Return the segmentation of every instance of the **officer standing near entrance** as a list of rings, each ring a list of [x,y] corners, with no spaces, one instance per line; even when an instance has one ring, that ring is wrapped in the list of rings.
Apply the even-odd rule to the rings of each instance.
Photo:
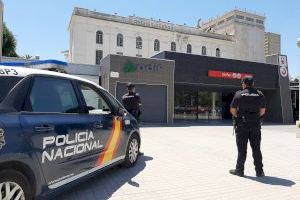
[[[122,101],[125,108],[129,113],[135,117],[138,122],[139,123],[140,123],[141,109],[141,99],[139,94],[135,92],[135,85],[131,83],[128,83],[127,86],[128,93],[127,93],[122,97]]]
[[[261,120],[264,115],[266,111],[266,105],[264,96],[262,92],[258,90],[253,88],[254,84],[253,76],[247,76],[242,79],[242,86],[243,90],[236,92],[236,93],[232,101],[230,111],[233,116],[235,129],[236,133],[236,141],[238,152],[238,156],[237,161],[236,168],[229,171],[231,174],[243,177],[244,175],[244,165],[246,160],[247,152],[247,144],[249,139],[252,150],[257,178],[265,176],[263,169],[262,156],[260,147],[261,143]]]
[[[134,116],[138,123],[140,123],[141,109],[142,104],[141,103],[141,99],[139,94],[135,92],[135,85],[131,83],[128,83],[127,86],[128,93],[124,94],[122,98],[122,102],[125,108],[130,114]],[[143,154],[140,150],[139,155],[144,155],[144,152]]]

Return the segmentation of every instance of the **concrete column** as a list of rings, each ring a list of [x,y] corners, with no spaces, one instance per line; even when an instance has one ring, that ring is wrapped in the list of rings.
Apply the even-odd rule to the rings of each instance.
[[[295,106],[298,106],[296,105],[297,103],[297,90],[295,90]]]
[[[212,116],[215,117],[216,115],[216,92],[212,92]]]

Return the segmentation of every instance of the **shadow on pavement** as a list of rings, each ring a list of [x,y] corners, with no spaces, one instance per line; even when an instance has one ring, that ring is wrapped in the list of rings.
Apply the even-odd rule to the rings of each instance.
[[[144,122],[141,123],[141,127],[148,127],[146,128],[153,127],[182,127],[201,126],[232,126],[232,120],[174,120],[174,122],[173,124],[159,123],[150,123]]]
[[[256,181],[264,184],[273,185],[281,186],[290,187],[296,184],[296,183],[290,180],[276,177],[269,176],[261,177],[256,177],[246,176],[244,177],[250,180]]]
[[[142,122],[141,125],[142,128],[149,128],[168,127],[185,127],[200,126],[198,127],[205,126],[232,126],[232,120],[224,119],[226,120],[174,120],[174,123],[172,124],[160,123],[152,123]],[[278,123],[263,122],[263,126],[281,126],[284,124]],[[294,125],[293,123],[292,125]]]
[[[134,181],[133,178],[137,176],[140,172],[144,170],[146,166],[149,161],[153,160],[153,157],[145,155],[140,157],[135,166],[131,168],[115,167],[95,176],[94,177],[79,185],[74,187],[65,194],[56,199],[67,200],[71,199],[74,200],[106,200],[110,198],[114,193],[127,183],[134,187],[140,187],[139,183]]]

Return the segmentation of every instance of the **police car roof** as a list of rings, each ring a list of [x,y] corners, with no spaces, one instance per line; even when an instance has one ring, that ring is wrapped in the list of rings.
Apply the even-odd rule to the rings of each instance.
[[[15,77],[25,77],[29,75],[35,75],[33,74],[44,75],[48,75],[52,76],[65,78],[77,80],[92,84],[93,85],[100,88],[104,90],[104,88],[93,82],[86,79],[80,77],[62,73],[50,71],[48,70],[37,69],[21,67],[2,66],[0,66],[0,77],[6,76]]]

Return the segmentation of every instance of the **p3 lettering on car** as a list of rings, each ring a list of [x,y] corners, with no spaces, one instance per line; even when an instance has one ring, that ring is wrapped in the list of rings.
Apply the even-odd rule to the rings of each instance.
[[[103,145],[101,145],[99,140],[95,140],[94,133],[91,131],[87,131],[83,132],[79,132],[72,136],[68,134],[65,135],[49,136],[43,138],[43,150],[44,150],[42,154],[42,163],[45,163],[47,161],[54,161],[60,158],[61,159],[84,153],[95,150],[104,148],[103,147]],[[52,149],[47,151],[47,147],[53,147]]]
[[[18,74],[17,70],[12,68],[0,68],[0,75],[10,75],[17,76]]]

